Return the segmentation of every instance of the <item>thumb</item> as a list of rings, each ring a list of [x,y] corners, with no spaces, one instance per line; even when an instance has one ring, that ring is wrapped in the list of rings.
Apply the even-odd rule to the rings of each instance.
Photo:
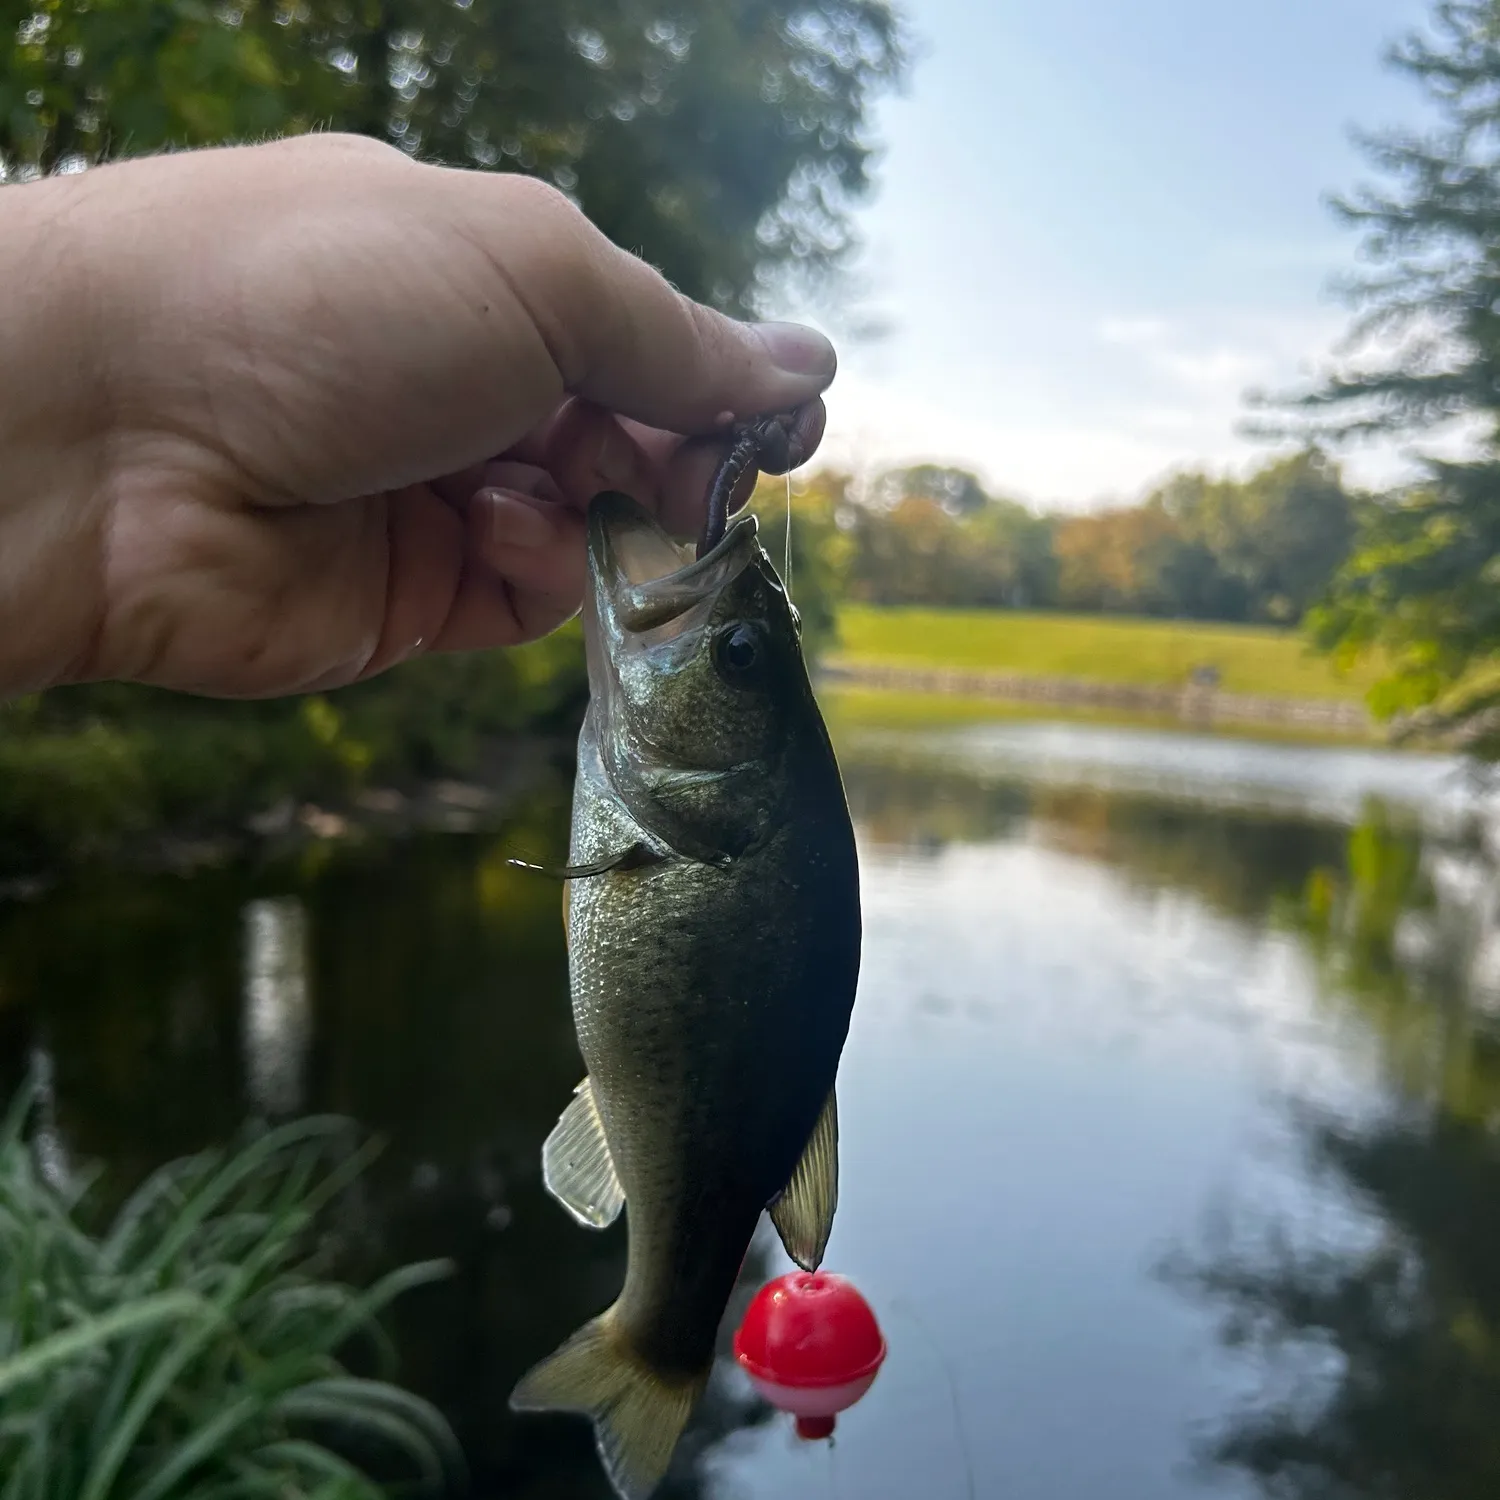
[[[796,324],[737,322],[679,293],[652,267],[608,241],[561,193],[538,181],[509,175],[444,169],[456,228],[472,243],[505,246],[504,280],[528,312],[567,390],[636,422],[682,434],[709,433],[726,413],[741,418],[799,406],[821,394],[832,382],[838,361],[831,343],[815,330]]]

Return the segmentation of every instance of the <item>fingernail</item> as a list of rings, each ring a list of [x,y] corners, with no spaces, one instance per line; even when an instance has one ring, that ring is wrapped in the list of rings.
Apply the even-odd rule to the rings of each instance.
[[[540,510],[515,492],[491,488],[479,492],[474,499],[485,504],[487,511],[484,520],[490,547],[504,547],[536,548],[548,545],[555,539],[555,528],[551,520]]]
[[[820,333],[802,325],[787,323],[763,323],[753,325],[769,355],[778,368],[787,373],[825,383],[832,379],[837,367],[837,355],[831,343]]]

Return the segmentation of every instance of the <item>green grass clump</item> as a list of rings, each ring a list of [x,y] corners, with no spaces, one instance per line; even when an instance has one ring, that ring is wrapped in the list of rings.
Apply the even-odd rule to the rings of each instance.
[[[442,1265],[408,1266],[362,1291],[322,1277],[314,1228],[319,1213],[369,1159],[359,1154],[333,1166],[331,1151],[348,1130],[344,1122],[317,1118],[278,1128],[230,1152],[211,1152],[167,1166],[148,1180],[97,1235],[87,1227],[89,1189],[81,1183],[59,1185],[42,1174],[25,1130],[36,1091],[27,1090],[0,1129],[0,1500],[382,1500],[391,1493],[337,1447],[351,1439],[427,1487],[460,1469],[455,1439],[434,1407],[385,1381],[352,1376],[339,1356],[359,1336],[389,1365],[391,1351],[375,1320],[394,1296],[445,1273]]]
[[[1140,685],[1181,686],[1197,666],[1216,666],[1223,691],[1288,698],[1362,699],[1381,672],[1379,662],[1342,675],[1328,659],[1313,652],[1298,633],[1266,627],[1030,612],[871,607],[849,604],[840,610],[837,662],[973,669]]]

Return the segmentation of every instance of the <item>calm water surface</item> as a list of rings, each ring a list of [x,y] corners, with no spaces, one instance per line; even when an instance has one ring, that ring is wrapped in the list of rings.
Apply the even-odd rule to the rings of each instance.
[[[882,1316],[892,1353],[871,1395],[841,1421],[836,1446],[799,1446],[724,1362],[669,1491],[683,1496],[1170,1500],[1176,1496],[1473,1497],[1500,1494],[1500,926],[1481,806],[1447,761],[1080,727],[1011,725],[847,737],[842,751],[862,844],[867,943],[861,994],[841,1076],[842,1205],[827,1264],[854,1277]],[[582,1073],[569,1024],[557,888],[505,865],[508,854],[555,855],[565,842],[567,784],[545,781],[499,831],[320,847],[300,859],[151,879],[100,871],[26,904],[0,905],[0,1056],[12,1078],[39,1056],[55,1077],[55,1148],[71,1161],[103,1161],[119,1185],[260,1115],[339,1110],[390,1140],[360,1205],[377,1259],[453,1256],[458,1275],[409,1299],[396,1320],[406,1379],[445,1406],[465,1442],[481,1497],[605,1496],[586,1429],[565,1419],[513,1421],[504,1402],[516,1375],[612,1298],[623,1274],[624,1234],[582,1231],[541,1190],[538,1148]],[[747,1262],[747,1291],[786,1264],[769,1238]]]

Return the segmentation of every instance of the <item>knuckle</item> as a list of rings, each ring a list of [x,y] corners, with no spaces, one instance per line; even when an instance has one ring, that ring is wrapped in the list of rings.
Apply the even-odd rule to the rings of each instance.
[[[372,136],[352,132],[314,131],[308,133],[285,137],[277,144],[283,149],[298,151],[313,151],[363,156],[368,159],[409,164],[411,159],[395,145]]]
[[[560,229],[571,226],[576,230],[587,226],[587,221],[581,211],[560,189],[540,178],[519,172],[506,172],[500,176],[506,193],[518,208],[546,219]]]

